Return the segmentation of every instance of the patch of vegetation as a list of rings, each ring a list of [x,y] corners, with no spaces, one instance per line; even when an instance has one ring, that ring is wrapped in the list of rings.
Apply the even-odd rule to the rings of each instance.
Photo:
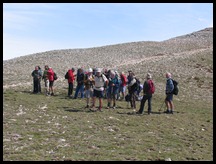
[[[152,102],[152,115],[146,114],[147,106],[146,102],[144,115],[136,115],[132,109],[128,109],[127,102],[123,101],[117,101],[117,109],[105,109],[107,102],[106,98],[103,101],[103,112],[92,112],[84,108],[86,104],[85,99],[68,99],[65,90],[59,90],[55,96],[46,96],[43,94],[33,94],[28,90],[18,89],[16,90],[8,89],[3,91],[3,161],[9,160],[16,161],[20,160],[31,161],[41,160],[54,161],[85,161],[112,160],[123,161],[149,161],[164,160],[169,158],[173,161],[184,160],[213,160],[213,104],[207,104],[201,100],[197,101],[188,99],[187,101],[178,100],[178,96],[174,96],[175,111],[173,115],[162,113],[165,109],[165,104],[160,113],[159,110],[164,100],[163,95],[154,94]],[[138,110],[140,102],[136,101]]]

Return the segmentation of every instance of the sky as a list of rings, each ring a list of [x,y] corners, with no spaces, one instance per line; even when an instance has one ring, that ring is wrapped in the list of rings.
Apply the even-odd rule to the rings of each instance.
[[[213,3],[3,3],[3,60],[14,59],[12,58],[53,50],[67,49],[88,48],[132,42],[147,41],[162,41],[201,30],[209,27],[213,27]]]

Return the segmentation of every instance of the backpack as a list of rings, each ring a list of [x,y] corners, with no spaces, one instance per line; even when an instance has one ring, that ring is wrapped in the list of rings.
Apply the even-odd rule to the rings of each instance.
[[[134,84],[135,86],[135,91],[138,91],[138,93],[141,89],[140,85],[140,81],[136,78],[134,79],[136,79],[136,83]]]
[[[68,71],[65,75],[65,79],[66,79],[70,78],[68,76]]]
[[[125,101],[128,102],[129,102],[131,98],[130,94],[127,94],[125,97]]]
[[[54,73],[54,80],[57,80],[58,78],[55,72]]]
[[[174,87],[173,91],[172,92],[174,95],[178,95],[178,91],[179,91],[177,84],[178,86],[178,82],[172,79],[172,80]]]
[[[149,89],[148,93],[153,94],[154,94],[155,90],[155,88],[154,84],[152,80],[148,80]]]

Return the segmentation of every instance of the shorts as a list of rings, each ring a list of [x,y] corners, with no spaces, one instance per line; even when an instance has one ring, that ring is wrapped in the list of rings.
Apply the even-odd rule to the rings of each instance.
[[[103,98],[103,91],[99,91],[94,89],[93,96],[94,97]]]
[[[86,90],[85,91],[85,97],[88,98],[92,97],[93,95],[93,89],[91,88]]]
[[[125,93],[126,91],[126,86],[120,86],[120,92]]]
[[[49,87],[52,87],[54,82],[55,81],[49,81]]]
[[[167,93],[166,98],[165,100],[170,102],[171,101],[173,100],[173,94],[168,94]]]
[[[48,88],[49,86],[49,80],[45,80],[45,87]]]

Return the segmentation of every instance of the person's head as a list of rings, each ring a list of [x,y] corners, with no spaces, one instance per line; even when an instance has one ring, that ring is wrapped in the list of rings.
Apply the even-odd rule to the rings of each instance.
[[[101,69],[99,68],[96,69],[96,74],[97,76],[101,76]]]
[[[115,77],[116,73],[112,70],[110,72],[110,77],[113,79]]]
[[[146,78],[147,79],[151,79],[152,77],[153,76],[149,73],[147,73]]]
[[[89,68],[88,70],[88,74],[91,75],[93,72],[92,68]]]
[[[45,70],[48,70],[49,69],[48,65],[45,65],[44,69],[45,67]]]
[[[72,71],[75,72],[75,68],[72,67]]]
[[[38,70],[38,66],[37,67],[36,65],[35,70]]]
[[[167,72],[166,74],[166,78],[171,78],[171,73]]]

